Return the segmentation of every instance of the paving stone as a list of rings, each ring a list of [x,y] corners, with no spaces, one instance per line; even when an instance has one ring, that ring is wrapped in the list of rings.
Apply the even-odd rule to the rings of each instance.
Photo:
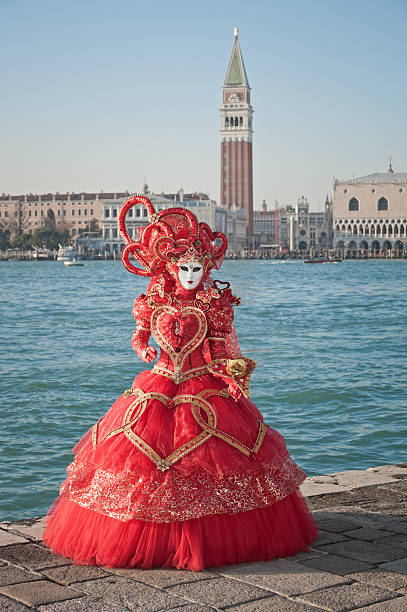
[[[403,574],[407,574],[407,557],[391,562],[382,564],[379,567],[379,569],[389,570],[394,572],[398,572]]]
[[[22,583],[0,587],[0,593],[7,596],[15,599],[29,606],[33,606],[81,597],[82,593],[76,591],[70,588],[56,584],[46,580]]]
[[[72,587],[87,594],[101,597],[105,600],[124,607],[130,610],[136,610],[141,608],[143,611],[152,612],[178,607],[186,604],[186,601],[169,592],[160,590],[133,580],[126,579],[120,576],[110,575],[108,577],[96,580],[85,582],[74,583]]]
[[[143,583],[160,588],[166,588],[180,584],[199,581],[214,578],[214,575],[208,571],[196,572],[183,570],[169,569],[160,569],[160,568],[148,570],[138,569],[118,569],[109,570],[114,574],[119,575],[125,578],[136,580]]]
[[[297,598],[302,601],[319,607],[330,612],[345,612],[381,601],[388,600],[396,596],[389,591],[370,585],[362,585],[358,583],[354,583],[325,589],[302,595]]]
[[[0,595],[0,610],[3,612],[27,612],[28,608],[24,605],[16,601],[2,595]]]
[[[305,563],[291,563],[283,559],[262,563],[237,565],[224,568],[217,572],[225,576],[254,585],[285,596],[291,596],[312,591],[316,589],[332,586],[349,582],[349,579],[318,570],[311,567],[307,567]]]
[[[11,565],[5,565],[0,568],[0,586],[6,585],[26,582],[35,581],[42,579],[42,577],[40,574],[36,574]]]
[[[384,530],[385,529],[396,533],[407,535],[407,522],[399,520],[389,519],[383,521],[382,525]]]
[[[318,527],[322,530],[330,532],[340,533],[355,529],[360,528],[360,524],[350,520],[342,518],[329,518],[318,522]]]
[[[292,556],[288,556],[284,558],[286,561],[291,562],[295,562],[302,561],[306,559],[318,557],[324,555],[325,555],[325,553],[315,548],[311,548],[307,551],[303,551]]]
[[[204,605],[188,603],[186,606],[183,606],[175,608],[167,609],[166,612],[207,612],[211,610],[213,611],[214,609],[213,607],[205,606]]]
[[[395,464],[379,466],[367,468],[367,472],[373,471],[374,472],[386,473],[391,475],[395,477],[407,477],[407,463],[398,463],[400,464]]]
[[[271,596],[269,592],[245,582],[237,581],[222,577],[216,577],[214,579],[179,585],[170,588],[170,593],[175,593],[189,600],[223,609],[239,603],[247,602]]]
[[[69,565],[67,566],[61,566],[42,570],[42,574],[54,581],[65,585],[69,585],[75,582],[87,581],[104,577],[110,575],[108,572],[98,567],[90,566]]]
[[[27,543],[28,541],[24,538],[18,535],[9,532],[4,530],[5,529],[0,529],[0,547],[18,543]]]
[[[392,545],[403,548],[407,548],[407,535],[397,534],[392,534],[390,536],[376,540],[375,543],[378,544]]]
[[[346,575],[353,572],[371,569],[373,566],[361,561],[356,560],[335,555],[325,555],[318,558],[306,560],[302,563],[305,565],[319,570],[350,578]]]
[[[51,567],[72,564],[71,560],[55,554],[50,551],[50,550],[32,543],[26,544],[16,544],[0,548],[0,558],[7,561],[33,569],[39,569]]]
[[[317,540],[313,544],[315,547],[319,546],[343,541],[347,541],[348,538],[343,535],[344,534],[334,532],[330,532],[319,529],[319,536]],[[352,533],[351,531],[346,533]]]
[[[332,493],[336,495],[340,492],[347,493],[347,488],[343,486],[340,486],[333,482],[314,482],[310,479],[306,479],[299,488],[303,496],[307,498],[307,500],[315,496],[319,497],[323,495],[332,494]]]
[[[42,540],[42,535],[44,530],[45,524],[45,517],[36,517],[32,519],[25,519],[15,522],[7,523],[7,528],[9,531],[13,531],[17,532],[22,535],[34,540]]]
[[[405,612],[407,609],[407,596],[398,598],[370,605],[366,607],[358,608],[353,612]]]
[[[42,612],[121,612],[128,611],[128,608],[108,602],[107,602],[100,598],[83,596],[82,598],[62,602],[58,602],[41,606],[38,609]]]
[[[348,557],[369,563],[383,563],[393,561],[402,558],[405,554],[405,549],[399,548],[392,546],[379,545],[369,542],[357,540],[348,540],[350,541],[323,546],[319,548],[331,554],[337,554],[341,556]]]
[[[287,599],[276,594],[275,596],[244,604],[235,606],[229,609],[233,611],[236,610],[240,612],[319,612],[322,608],[317,608],[291,599]]]
[[[353,538],[362,540],[367,541],[373,541],[382,538],[384,544],[386,536],[389,537],[393,534],[391,532],[369,527],[362,527],[358,529],[352,529],[352,531],[348,531],[343,533],[343,535]]]
[[[347,577],[359,582],[366,583],[393,591],[403,592],[407,593],[407,575],[405,575],[389,571],[377,569],[373,569],[365,571],[349,574]]]

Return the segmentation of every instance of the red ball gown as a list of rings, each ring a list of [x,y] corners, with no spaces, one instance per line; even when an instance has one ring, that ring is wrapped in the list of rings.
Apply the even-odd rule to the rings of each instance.
[[[76,446],[74,462],[67,468],[68,475],[49,513],[43,540],[55,552],[73,559],[75,563],[114,567],[171,567],[201,570],[206,567],[269,559],[291,555],[306,549],[316,536],[315,523],[298,489],[306,475],[289,456],[283,437],[264,423],[261,413],[248,398],[248,381],[254,363],[238,355],[231,361],[226,343],[233,328],[233,306],[237,301],[228,290],[220,290],[216,286],[186,290],[176,283],[171,294],[152,288],[135,300],[134,311],[137,325],[132,342],[134,349],[145,360],[151,333],[162,351],[153,369],[142,372]]]

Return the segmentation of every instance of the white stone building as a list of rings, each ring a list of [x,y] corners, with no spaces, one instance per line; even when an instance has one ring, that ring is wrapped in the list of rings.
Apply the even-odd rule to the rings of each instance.
[[[291,252],[300,251],[305,252],[322,253],[332,247],[332,202],[327,198],[325,204],[325,210],[320,212],[311,212],[308,200],[302,195],[295,206],[287,205],[280,207],[276,210],[268,211],[264,201],[262,211],[254,211],[254,235],[255,249],[273,245],[280,250],[287,250]]]
[[[407,172],[394,172],[391,166],[387,172],[373,174],[344,181],[334,180],[334,248],[342,249],[355,254],[359,251],[372,254],[380,252],[384,254],[392,253],[398,255],[405,254],[407,249]]]
[[[205,194],[185,194],[182,189],[174,194],[151,194],[145,184],[142,194],[148,197],[157,211],[177,206],[188,209],[195,214],[199,222],[206,222],[212,230],[227,233],[227,215],[229,211],[219,206]],[[112,253],[120,253],[124,245],[119,234],[117,220],[120,208],[126,198],[103,201],[102,220],[103,235],[106,250]],[[137,240],[138,228],[145,226],[148,222],[147,210],[142,206],[137,206],[129,210],[126,221],[127,231],[133,240]]]

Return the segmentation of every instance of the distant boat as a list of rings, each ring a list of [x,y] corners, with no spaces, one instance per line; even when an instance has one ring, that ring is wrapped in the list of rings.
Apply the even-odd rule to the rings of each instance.
[[[310,264],[329,263],[341,263],[343,260],[340,258],[315,258],[317,259],[304,260],[304,263]]]
[[[49,260],[53,258],[52,256],[52,252],[48,249],[42,248],[37,248],[33,251],[32,255],[32,259],[39,261],[42,260]]]
[[[62,247],[60,244],[57,256],[57,261],[60,261],[67,262],[79,259],[78,257],[78,253],[75,247],[71,246]]]
[[[77,259],[73,259],[69,261],[64,261],[64,266],[68,267],[73,266],[84,266],[84,263],[76,260]]]

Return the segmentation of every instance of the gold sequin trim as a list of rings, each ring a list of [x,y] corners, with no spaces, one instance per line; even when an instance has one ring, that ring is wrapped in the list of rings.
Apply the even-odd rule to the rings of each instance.
[[[155,309],[151,317],[150,324],[151,332],[159,345],[170,357],[174,365],[174,381],[177,382],[182,375],[183,366],[186,359],[203,341],[207,332],[207,323],[206,318],[202,311],[192,306],[180,309],[171,306],[165,305]],[[176,314],[181,318],[190,315],[196,317],[198,324],[198,328],[192,339],[183,346],[179,352],[176,352],[169,342],[165,338],[158,328],[158,322],[160,317],[166,313],[171,314],[175,317]]]
[[[266,431],[266,426],[263,421],[259,421],[259,426],[258,433],[254,445],[251,449],[233,436],[216,428],[216,427],[203,420],[200,411],[201,407],[199,403],[195,402],[191,406],[192,412],[197,422],[204,430],[221,439],[241,452],[248,457],[258,453],[262,445]],[[226,397],[229,395],[227,389],[221,390],[208,389],[201,392],[195,397],[201,396],[201,400],[204,401],[204,398],[215,395]],[[210,405],[205,402],[205,404]]]
[[[124,470],[118,473],[76,460],[68,467],[68,477],[61,486],[60,494],[68,497],[74,502],[83,507],[118,520],[125,521],[136,519],[161,523],[193,519],[216,514],[234,514],[272,505],[278,500],[286,497],[296,490],[305,478],[305,474],[290,457],[284,454],[254,464],[250,463],[247,470],[240,469],[223,475],[217,476],[200,469],[186,476],[175,469],[170,473],[157,471],[152,479],[150,474],[142,474],[138,471]]]
[[[158,374],[175,381],[179,384],[195,377],[203,375],[208,373],[207,367],[206,365],[198,368],[194,368],[190,370],[188,370],[176,375],[173,371],[163,368],[156,366],[153,367],[151,371]]]
[[[212,434],[210,431],[204,430],[199,434],[173,451],[170,455],[164,458],[159,455],[144,439],[139,436],[131,429],[138,421],[146,409],[149,400],[156,400],[161,401],[165,406],[170,405],[175,408],[178,404],[191,403],[191,405],[198,405],[205,413],[207,417],[208,426],[216,429],[217,421],[216,414],[211,405],[203,399],[199,397],[191,395],[179,395],[172,399],[164,394],[156,393],[144,393],[139,389],[134,389],[132,394],[137,396],[135,400],[130,404],[125,414],[123,421],[122,426],[115,428],[105,435],[101,443],[118,434],[122,433],[142,452],[153,462],[160,471],[166,471],[175,463],[187,454],[191,452],[210,438]],[[97,436],[95,433],[95,437],[94,448],[97,444]]]

